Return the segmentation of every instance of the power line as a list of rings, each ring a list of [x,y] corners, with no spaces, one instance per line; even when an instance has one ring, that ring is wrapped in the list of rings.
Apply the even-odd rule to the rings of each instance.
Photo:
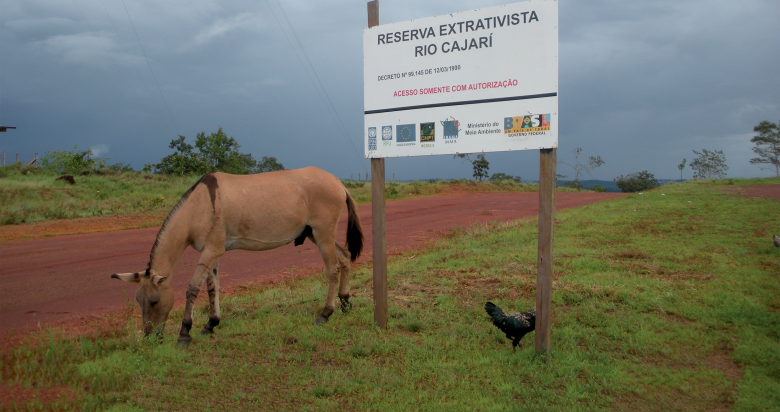
[[[155,75],[149,62],[148,58],[142,45],[136,29],[129,14],[129,12],[124,1],[125,0],[121,0],[123,5],[136,37],[139,45],[141,49],[151,73],[159,92],[174,127],[177,135],[180,135],[178,128],[165,99]]]
[[[105,4],[104,0],[100,0],[104,10],[116,33],[122,47],[125,52],[128,56],[131,54],[118,29],[115,23],[109,13]],[[148,88],[147,82],[144,81],[134,59],[131,58],[130,60],[141,83],[149,98],[151,98],[151,94]],[[151,121],[154,121],[150,112],[146,104],[143,104],[144,108],[149,116]],[[129,86],[132,88],[132,85]]]
[[[328,110],[332,117],[335,115],[334,120],[340,128],[342,135],[346,138],[353,150],[353,151],[361,166],[368,176],[368,171],[363,163],[361,158],[357,150],[352,141],[350,136],[328,94],[296,33],[286,13],[278,0],[276,2],[280,9],[289,27],[310,67],[310,69],[316,78],[322,90],[322,94],[315,83],[308,71],[306,66],[299,56],[297,51],[287,35],[268,1],[265,1],[285,37],[293,50],[318,94]],[[325,98],[321,95],[324,94]],[[327,103],[325,100],[327,97]]]
[[[98,41],[106,54],[111,61],[117,71],[123,79],[127,82],[128,86],[132,89],[132,86],[129,81],[125,76],[115,59],[114,59],[101,39],[97,34],[96,31],[87,17],[81,8],[77,4],[76,0],[72,0],[74,5],[80,13],[86,22],[90,30],[93,35]],[[144,103],[144,108],[152,121],[152,115]]]

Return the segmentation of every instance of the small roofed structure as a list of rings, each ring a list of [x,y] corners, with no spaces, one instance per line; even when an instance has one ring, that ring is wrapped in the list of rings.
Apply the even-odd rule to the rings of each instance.
[[[16,127],[8,126],[0,126],[0,132],[6,132],[8,128],[9,129],[16,129]]]

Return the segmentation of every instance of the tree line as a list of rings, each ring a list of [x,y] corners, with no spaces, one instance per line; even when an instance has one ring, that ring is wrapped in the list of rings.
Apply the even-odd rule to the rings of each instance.
[[[248,174],[284,170],[284,166],[274,157],[263,156],[258,162],[250,153],[239,152],[240,146],[234,137],[226,135],[221,127],[217,131],[207,135],[203,131],[197,134],[193,145],[186,142],[186,137],[181,135],[169,143],[169,148],[174,149],[173,153],[165,156],[157,163],[148,163],[143,168],[143,172],[171,175],[201,175],[216,171],[234,174]],[[56,150],[45,153],[40,162],[42,170],[50,173],[75,175],[93,173],[116,172],[130,172],[134,171],[129,164],[120,163],[108,165],[109,158],[96,157],[91,149],[81,150],[76,146],[71,150]]]
[[[200,175],[216,171],[237,174],[245,174],[284,170],[284,166],[274,157],[263,156],[258,162],[250,153],[241,153],[238,141],[233,137],[227,135],[220,126],[217,131],[208,134],[201,132],[196,135],[194,145],[187,142],[185,136],[180,135],[168,144],[174,152],[165,156],[157,163],[147,163],[142,171],[161,174]],[[107,165],[108,158],[98,158],[89,150],[78,150],[76,145],[71,151],[56,150],[45,154],[40,161],[44,170],[62,174],[106,170],[121,172],[132,171],[131,165],[123,164]],[[780,123],[761,121],[753,130],[758,134],[750,140],[755,145],[752,149],[757,156],[749,161],[780,176]],[[728,168],[723,150],[692,150],[696,156],[689,164],[686,158],[677,166],[681,174],[686,167],[692,168],[694,179],[725,178]],[[480,181],[489,177],[490,181],[512,180],[521,183],[523,178],[502,173],[489,174],[489,163],[484,154],[478,154],[472,159],[472,154],[454,154],[454,158],[464,159],[472,165],[474,179]],[[616,185],[624,192],[634,192],[651,189],[660,185],[653,174],[645,170],[614,178]],[[573,150],[574,163],[558,162],[572,169],[575,178],[565,185],[580,189],[580,177],[585,173],[589,174],[606,162],[599,156],[589,156],[587,161],[580,161],[584,149],[578,147]],[[558,174],[557,179],[566,179],[566,175]]]

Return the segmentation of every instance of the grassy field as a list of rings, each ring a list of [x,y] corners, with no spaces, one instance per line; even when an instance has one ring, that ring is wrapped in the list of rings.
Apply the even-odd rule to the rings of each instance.
[[[8,166],[0,169],[0,175],[4,175],[0,180],[0,225],[19,224],[49,220],[111,215],[124,215],[136,213],[160,213],[162,220],[184,192],[198,179],[192,176],[163,176],[144,173],[115,173],[100,175],[75,176],[75,185],[62,180],[56,180],[58,175],[44,173],[39,169]]]
[[[148,214],[159,215],[159,221],[150,221],[149,226],[159,225],[184,192],[198,180],[201,176],[166,176],[137,172],[121,173],[112,171],[102,175],[75,176],[75,185],[62,180],[56,180],[58,175],[45,173],[38,168],[21,167],[17,166],[0,167],[0,225],[23,224],[50,220],[100,216],[121,216],[137,214]],[[513,181],[491,182],[479,182],[463,179],[450,181],[419,181],[404,183],[386,183],[386,195],[389,200],[442,194],[470,192],[537,191],[538,185],[517,183]],[[364,182],[345,182],[357,203],[368,203],[371,199],[371,185]]]
[[[651,191],[556,214],[552,354],[548,359],[534,355],[532,332],[523,339],[524,348],[513,353],[510,342],[491,324],[482,307],[489,300],[508,310],[529,310],[535,303],[536,220],[531,219],[505,224],[482,225],[456,231],[420,250],[392,257],[389,263],[390,329],[373,328],[370,264],[356,269],[352,280],[354,309],[347,315],[337,312],[325,326],[314,327],[314,317],[322,305],[327,286],[322,276],[242,289],[223,299],[223,321],[214,337],[197,336],[187,349],[174,346],[181,310],[173,311],[162,344],[139,338],[138,307],[130,302],[124,316],[96,335],[65,339],[55,331],[43,331],[18,348],[3,352],[1,382],[20,392],[64,388],[60,397],[45,405],[37,398],[3,407],[12,410],[193,410],[486,411],[517,410],[780,411],[780,252],[772,244],[772,232],[780,232],[779,201],[729,196],[723,192],[729,181],[671,184]],[[198,301],[195,323],[199,326],[207,320],[207,298]],[[730,184],[780,182],[776,179],[760,181],[732,180]]]

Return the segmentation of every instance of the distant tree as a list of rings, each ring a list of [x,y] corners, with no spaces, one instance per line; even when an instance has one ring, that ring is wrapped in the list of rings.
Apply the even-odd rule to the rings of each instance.
[[[722,150],[710,151],[703,149],[701,153],[695,150],[692,151],[698,156],[690,164],[691,169],[694,170],[694,178],[698,179],[707,178],[707,179],[724,177],[728,168],[725,155]]]
[[[175,174],[179,175],[192,174],[202,175],[211,171],[207,162],[202,154],[195,151],[195,147],[185,142],[186,137],[180,134],[178,139],[174,139],[169,144],[169,148],[175,149],[174,153],[164,156],[159,163],[150,165],[153,170],[157,173],[164,174]],[[146,166],[143,170],[149,170]]]
[[[622,192],[631,193],[640,192],[660,186],[654,175],[647,171],[643,171],[622,176],[622,175],[614,179],[616,185],[620,188]]]
[[[489,176],[488,172],[489,168],[489,162],[485,158],[483,154],[478,154],[476,160],[472,162],[473,168],[473,175],[477,180],[482,181],[483,178],[487,178]]]
[[[258,165],[257,172],[267,172],[274,171],[285,170],[283,165],[277,161],[276,157],[266,157],[264,156],[261,161]]]
[[[767,121],[762,121],[759,125],[755,126],[753,131],[759,133],[750,140],[756,145],[752,149],[759,157],[750,160],[750,164],[767,164],[771,166],[766,168],[772,170],[773,167],[777,177],[780,177],[780,129],[779,124],[771,123]]]
[[[495,174],[491,175],[489,180],[492,182],[498,182],[506,180],[511,180],[520,183],[522,182],[522,178],[519,176],[515,176],[509,175],[502,173],[493,173]]]
[[[144,171],[150,171],[154,169],[157,173],[166,174],[203,174],[215,171],[237,174],[245,174],[277,170],[284,170],[283,165],[274,157],[264,157],[260,164],[248,153],[240,153],[240,146],[235,138],[227,136],[220,126],[219,130],[208,135],[203,132],[197,133],[194,146],[186,142],[185,136],[180,136],[170,142],[169,147],[175,150],[173,154],[163,157],[159,163],[145,166]]]
[[[685,168],[687,160],[688,159],[684,158],[681,163],[677,166],[681,173],[681,177],[680,182],[682,182],[682,173],[684,168]]]
[[[488,177],[489,163],[485,158],[483,154],[478,154],[475,160],[470,160],[470,154],[461,154],[459,153],[454,155],[454,158],[458,158],[465,159],[472,164],[473,170],[473,177],[477,180],[482,181],[482,179]]]
[[[205,132],[201,132],[196,135],[195,145],[198,149],[206,162],[210,171],[220,171],[235,174],[244,174],[253,173],[257,165],[256,161],[251,154],[244,154],[239,152],[240,146],[234,137],[228,137],[220,127],[217,132],[214,132],[207,136]]]
[[[602,193],[606,192],[607,190],[606,188],[600,185],[597,184],[591,187],[590,188],[591,191]]]
[[[599,167],[605,163],[600,156],[590,156],[585,164],[580,164],[579,158],[584,150],[580,147],[578,147],[573,150],[575,160],[573,165],[559,160],[559,163],[569,166],[573,169],[575,174],[573,182],[570,182],[569,186],[577,188],[581,188],[579,181],[580,177],[583,172],[590,174],[592,170]]]

